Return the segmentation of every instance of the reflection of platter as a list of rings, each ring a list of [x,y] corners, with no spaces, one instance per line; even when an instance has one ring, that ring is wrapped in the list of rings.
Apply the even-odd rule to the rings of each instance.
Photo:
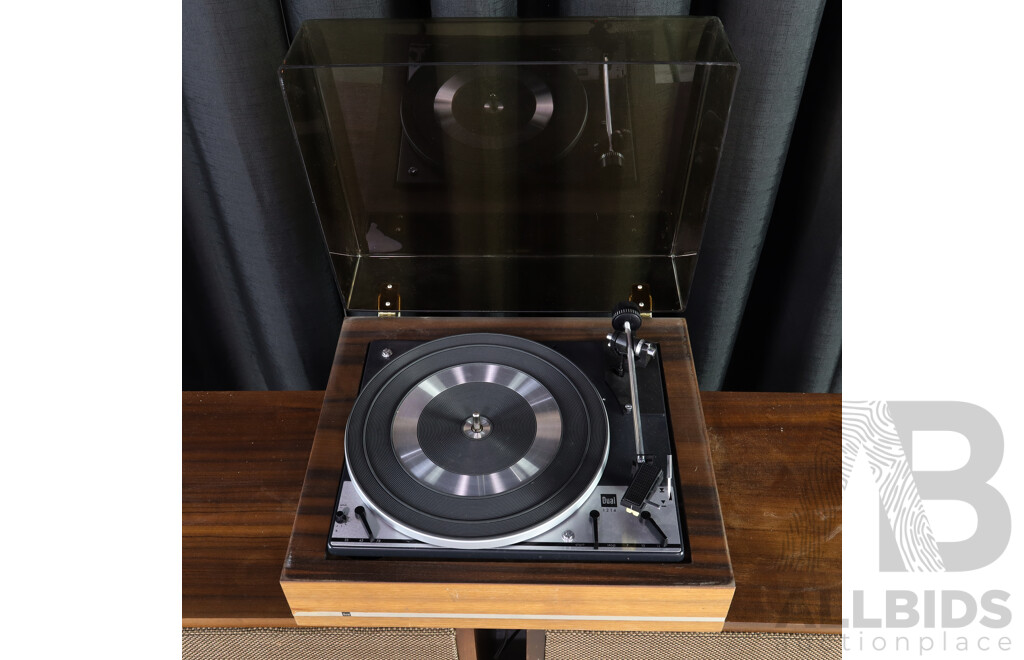
[[[553,163],[565,157],[581,138],[588,115],[588,100],[583,85],[568,67],[554,65],[532,67],[483,65],[459,67],[419,67],[408,81],[401,103],[401,119],[405,136],[418,155],[435,166],[442,166],[450,159],[471,163],[498,163],[514,160],[518,167],[535,167]]]

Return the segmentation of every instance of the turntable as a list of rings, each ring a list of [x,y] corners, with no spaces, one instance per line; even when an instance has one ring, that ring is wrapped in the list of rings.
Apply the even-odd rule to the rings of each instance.
[[[637,305],[620,305],[605,346],[595,342],[564,342],[548,346],[514,336],[497,334],[460,334],[424,343],[370,342],[363,379],[365,383],[348,419],[345,436],[345,465],[326,551],[332,555],[596,560],[677,561],[685,558],[685,528],[678,496],[673,491],[674,465],[656,346],[630,337],[642,321]],[[624,347],[634,344],[642,359]],[[647,372],[637,365],[654,362]]]
[[[279,72],[287,104],[346,312],[281,581],[297,621],[304,625],[432,625],[538,627],[567,619],[584,628],[602,621],[630,621],[630,628],[719,630],[734,589],[684,319],[686,303],[738,69],[717,19],[609,19],[394,21],[306,21]]]

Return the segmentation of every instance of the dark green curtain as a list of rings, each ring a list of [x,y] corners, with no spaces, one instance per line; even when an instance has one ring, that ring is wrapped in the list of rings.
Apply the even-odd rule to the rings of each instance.
[[[343,313],[283,105],[275,70],[303,19],[328,17],[673,15],[689,13],[721,17],[742,68],[710,214],[687,313],[701,388],[778,391],[841,391],[841,212],[840,3],[836,0],[699,1],[685,2],[601,0],[560,2],[531,0],[343,2],[324,0],[184,0],[183,11],[183,389],[319,389],[325,386]]]

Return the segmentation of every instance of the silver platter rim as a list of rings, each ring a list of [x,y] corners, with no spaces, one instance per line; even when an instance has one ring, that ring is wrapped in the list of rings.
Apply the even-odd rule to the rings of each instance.
[[[410,476],[427,487],[450,495],[463,496],[480,496],[497,494],[521,487],[533,480],[549,465],[557,453],[562,434],[562,418],[557,403],[547,388],[532,376],[515,368],[499,364],[476,362],[469,362],[444,368],[424,378],[411,388],[399,404],[392,422],[390,439],[399,461]],[[531,447],[515,464],[486,475],[468,475],[452,472],[437,464],[425,454],[416,437],[416,427],[420,414],[434,397],[452,387],[466,383],[491,383],[505,387],[523,398],[535,415],[537,432]]]
[[[438,536],[427,533],[400,522],[380,510],[365,494],[354,479],[350,481],[358,496],[374,514],[398,531],[412,538],[432,545],[457,549],[483,549],[504,547],[528,540],[550,530],[565,520],[587,501],[599,483],[608,459],[610,444],[610,435],[606,432],[605,448],[600,467],[595,476],[578,498],[553,517],[534,526],[509,535],[469,539],[454,538]]]
[[[597,487],[604,473],[610,451],[610,425],[605,407],[600,405],[600,416],[605,419],[604,448],[599,467],[591,480],[576,499],[552,517],[535,525],[510,534],[469,539],[453,537],[446,537],[428,533],[401,522],[386,513],[367,496],[356,479],[349,475],[349,480],[360,499],[376,516],[393,528],[411,538],[431,545],[448,548],[473,550],[505,547],[528,540],[546,532],[564,521],[585,503]],[[603,401],[596,387],[579,367],[569,361],[568,365],[577,372],[598,401]],[[349,442],[344,445],[345,461],[348,462]],[[348,432],[348,423],[346,423],[346,437]],[[382,374],[374,374],[374,379]]]

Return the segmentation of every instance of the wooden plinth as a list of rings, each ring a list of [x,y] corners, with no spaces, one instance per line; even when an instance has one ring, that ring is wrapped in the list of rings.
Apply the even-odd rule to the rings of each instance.
[[[314,440],[280,583],[298,625],[379,626],[450,626],[458,628],[592,629],[721,631],[735,588],[685,322],[681,319],[646,320],[640,336],[660,344],[671,422],[681,475],[678,488],[685,506],[692,556],[691,563],[657,564],[370,559],[328,559],[324,549],[342,464],[345,423],[357,394],[368,342],[376,340],[426,340],[466,332],[501,332],[539,341],[585,340],[603,341],[607,325],[599,319],[457,318],[349,318],[344,323]]]
[[[841,507],[840,396],[825,394],[701,392],[701,396],[736,586],[724,631],[840,632],[842,579],[842,516]],[[182,622],[184,626],[296,626],[280,585],[280,574],[324,396],[324,391],[249,391],[241,392],[182,392]]]

